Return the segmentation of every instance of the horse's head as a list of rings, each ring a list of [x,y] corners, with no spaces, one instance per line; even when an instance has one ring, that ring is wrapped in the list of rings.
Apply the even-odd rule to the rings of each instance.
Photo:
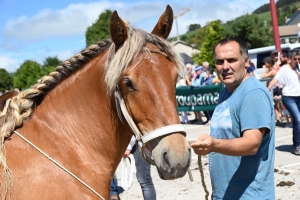
[[[179,178],[185,175],[190,164],[190,148],[185,138],[185,133],[184,129],[180,123],[177,111],[176,96],[176,84],[179,71],[182,72],[183,66],[180,57],[174,53],[169,43],[165,40],[168,36],[171,30],[173,21],[173,12],[170,6],[167,6],[166,11],[162,14],[151,35],[140,30],[127,28],[125,23],[120,19],[116,11],[113,12],[110,21],[110,32],[113,43],[112,47],[115,54],[121,56],[119,63],[112,61],[108,69],[108,73],[120,73],[119,78],[115,81],[119,91],[117,95],[122,96],[120,101],[124,101],[124,104],[127,109],[130,120],[126,120],[133,131],[142,136],[149,136],[150,131],[156,132],[147,139],[142,137],[141,141],[145,143],[147,149],[152,153],[153,161],[157,168],[162,179],[172,179]],[[125,61],[128,54],[134,54],[131,61]],[[135,46],[140,51],[134,52],[129,50]],[[128,62],[127,67],[123,62]],[[114,70],[109,68],[115,68]],[[114,90],[114,88],[109,89]]]

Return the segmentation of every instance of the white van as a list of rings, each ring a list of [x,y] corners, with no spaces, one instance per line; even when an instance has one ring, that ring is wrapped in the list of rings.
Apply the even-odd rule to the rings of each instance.
[[[257,74],[258,74],[258,79],[261,79],[262,73],[262,71],[263,61],[265,57],[269,57],[270,56],[272,51],[276,49],[275,45],[271,46],[247,50],[251,61],[255,65]],[[289,50],[298,49],[300,50],[300,43],[296,43],[290,44],[291,43],[287,43],[285,44],[281,44],[282,53],[283,52],[289,53],[288,52]]]

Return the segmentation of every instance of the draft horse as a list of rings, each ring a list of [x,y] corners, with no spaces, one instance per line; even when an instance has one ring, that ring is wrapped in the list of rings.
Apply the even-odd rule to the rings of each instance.
[[[170,180],[183,177],[186,173],[190,164],[190,149],[185,137],[185,132],[179,121],[175,96],[176,90],[175,86],[178,74],[183,72],[183,66],[181,58],[173,51],[169,43],[165,40],[169,34],[173,23],[173,11],[169,5],[150,34],[132,27],[127,27],[115,10],[110,19],[110,39],[103,40],[85,49],[56,68],[55,71],[44,77],[28,90],[20,93],[12,99],[9,105],[7,114],[0,119],[1,133],[1,150],[0,161],[3,171],[1,183],[2,198],[25,199],[109,199],[110,185],[112,178],[132,135],[136,135],[142,150],[146,149],[152,152],[151,160],[156,166],[161,178]]]

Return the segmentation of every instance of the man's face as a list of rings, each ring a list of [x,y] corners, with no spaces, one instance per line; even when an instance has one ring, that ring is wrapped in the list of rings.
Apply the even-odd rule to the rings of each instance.
[[[300,55],[296,55],[295,58],[295,60],[296,58],[299,65],[300,63]]]
[[[239,47],[238,43],[237,43],[233,41],[223,45],[218,45],[215,50],[215,61],[217,73],[219,77],[220,80],[224,83],[226,87],[229,92],[233,92],[241,83],[243,81],[247,74],[247,69],[249,66],[249,56],[245,62],[240,52]]]
[[[299,55],[295,55],[293,59],[291,60],[289,64],[292,66],[293,66],[299,63],[300,56]]]
[[[205,72],[207,70],[209,66],[208,65],[203,63],[202,66]]]
[[[287,62],[287,57],[282,55],[281,53],[280,58],[281,63],[286,64]]]

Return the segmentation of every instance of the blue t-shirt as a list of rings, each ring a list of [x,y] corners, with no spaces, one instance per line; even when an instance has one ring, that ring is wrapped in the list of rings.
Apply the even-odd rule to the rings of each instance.
[[[253,129],[266,128],[266,130],[260,147],[258,151],[255,155],[245,156],[228,156],[223,154],[212,152],[209,155],[210,176],[211,176],[213,191],[213,199],[275,199],[274,172],[274,148],[275,120],[273,106],[273,101],[266,86],[253,77],[248,77],[233,93],[229,93],[226,88],[221,91],[218,104],[214,111],[211,121],[211,136],[215,138],[224,139],[228,139],[241,138],[244,130]]]

